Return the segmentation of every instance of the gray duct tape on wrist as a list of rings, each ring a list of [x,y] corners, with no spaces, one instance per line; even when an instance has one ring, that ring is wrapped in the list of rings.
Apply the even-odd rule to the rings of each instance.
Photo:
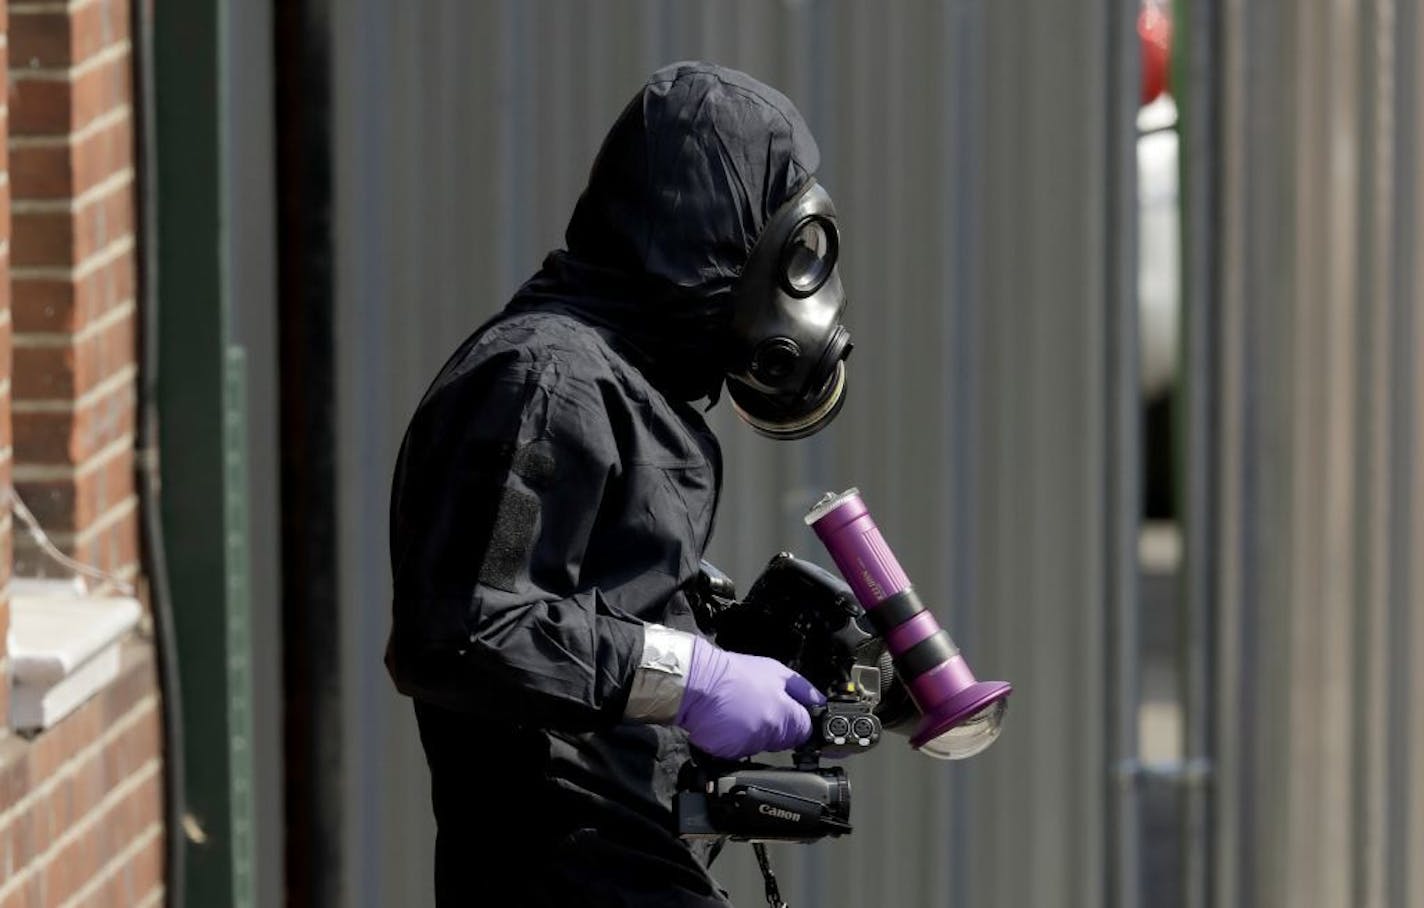
[[[644,647],[633,681],[624,716],[625,721],[652,724],[670,724],[675,720],[681,704],[691,663],[695,636],[656,624],[646,624],[645,628]]]

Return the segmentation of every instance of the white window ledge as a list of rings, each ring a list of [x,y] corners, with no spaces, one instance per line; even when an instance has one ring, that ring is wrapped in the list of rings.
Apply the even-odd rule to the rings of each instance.
[[[34,594],[21,593],[25,586],[18,584],[11,602],[11,621],[7,642],[12,678],[10,704],[10,725],[18,731],[38,731],[52,726],[106,686],[118,675],[120,664],[120,641],[139,621],[142,609],[134,598],[84,596],[67,589]]]

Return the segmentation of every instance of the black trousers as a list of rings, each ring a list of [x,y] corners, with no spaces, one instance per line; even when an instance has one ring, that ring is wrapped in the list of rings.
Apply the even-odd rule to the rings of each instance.
[[[575,906],[602,908],[729,908],[730,901],[697,866],[679,865],[661,855],[610,840],[591,828],[575,831],[543,854],[510,855],[486,852],[486,857],[499,857],[499,861],[472,859],[471,852],[479,847],[442,834],[437,841],[436,874],[436,901],[439,908],[493,908],[507,906],[526,908],[568,908]]]
[[[669,816],[654,816],[646,802],[637,810],[623,799],[595,794],[595,790],[623,790],[605,784],[615,767],[594,762],[582,766],[552,765],[541,734],[472,734],[469,720],[417,703],[417,714],[432,776],[432,799],[437,822],[435,882],[438,908],[573,908],[578,905],[593,908],[729,908],[730,902],[708,873],[700,845],[695,850],[673,833]]]

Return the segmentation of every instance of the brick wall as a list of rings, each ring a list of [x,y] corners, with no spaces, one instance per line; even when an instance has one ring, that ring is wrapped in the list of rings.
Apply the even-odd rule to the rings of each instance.
[[[10,409],[11,397],[11,324],[9,265],[10,259],[10,224],[9,209],[10,187],[8,160],[4,141],[0,141],[0,491],[10,486],[13,455]],[[12,520],[10,509],[0,504],[0,720],[9,715],[9,662],[4,648],[9,625],[9,595],[12,558]],[[8,70],[8,39],[5,0],[0,0],[0,74]],[[8,104],[0,104],[0,138],[8,135]]]
[[[138,505],[134,482],[135,346],[134,155],[129,5],[125,0],[8,0],[0,0],[0,72],[9,72],[7,102],[0,109],[0,266],[0,489],[12,482],[56,544],[73,556],[130,580],[139,574]],[[160,710],[151,648],[138,638],[126,642],[121,678],[55,726],[29,740],[0,729],[0,907],[158,905],[162,900],[163,845]],[[0,657],[2,661],[10,576],[59,573],[23,534],[15,535],[7,508],[0,508]],[[8,693],[0,672],[0,700]]]
[[[55,726],[28,742],[12,736],[0,741],[0,908],[43,908],[47,906],[154,906],[163,903],[163,860],[161,726],[151,654],[143,644],[131,643],[124,652],[124,667],[118,680]]]
[[[136,574],[138,560],[133,431],[135,360],[133,144],[128,3],[115,0],[82,0],[78,5],[11,1],[10,8],[10,126],[12,255],[14,479],[16,489],[60,546],[83,560],[128,577]],[[43,564],[24,537],[16,537],[16,569],[26,574]]]

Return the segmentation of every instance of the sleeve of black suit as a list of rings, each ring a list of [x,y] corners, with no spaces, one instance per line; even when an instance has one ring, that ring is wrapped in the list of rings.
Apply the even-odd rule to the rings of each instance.
[[[612,607],[601,590],[577,588],[581,561],[621,468],[615,438],[595,384],[569,376],[559,363],[507,357],[436,383],[422,404],[403,444],[392,500],[394,631],[386,658],[398,687],[405,693],[457,711],[545,727],[579,730],[615,723],[622,717],[644,645],[644,623]]]

